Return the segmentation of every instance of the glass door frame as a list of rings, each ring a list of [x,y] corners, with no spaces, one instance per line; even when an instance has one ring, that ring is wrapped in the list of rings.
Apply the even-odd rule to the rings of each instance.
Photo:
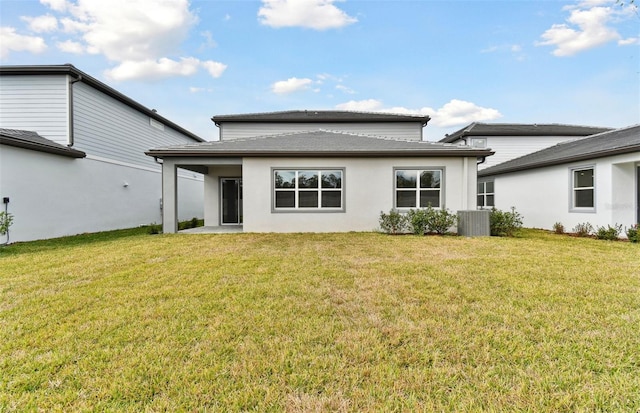
[[[243,207],[242,202],[243,198],[242,189],[242,178],[238,177],[220,177],[219,182],[220,194],[219,199],[220,203],[219,205],[220,225],[242,225],[243,218],[242,220]],[[225,201],[225,189],[224,187],[227,182],[236,182],[236,192],[237,196],[235,201],[236,209],[235,213],[238,219],[234,222],[225,222],[226,210],[227,203]]]

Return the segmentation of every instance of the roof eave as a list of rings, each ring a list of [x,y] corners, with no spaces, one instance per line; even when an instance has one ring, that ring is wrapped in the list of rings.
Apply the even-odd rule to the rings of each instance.
[[[302,152],[298,151],[238,151],[210,152],[194,150],[151,150],[144,153],[148,156],[159,158],[168,157],[212,157],[216,158],[225,157],[414,157],[418,156],[441,157],[471,157],[480,158],[493,155],[494,151],[460,150],[435,150],[423,151],[415,150],[389,151],[306,151]]]
[[[0,144],[32,150],[74,158],[82,158],[86,157],[86,153],[82,151],[71,148],[58,148],[50,146],[44,145],[39,144],[34,142],[29,142],[15,139],[11,139],[0,136]]]
[[[478,172],[478,176],[486,177],[500,175],[545,167],[559,165],[568,163],[600,158],[635,152],[640,152],[640,145],[633,145],[609,150],[577,155],[553,160],[538,162],[520,166],[509,167],[495,171],[496,172],[491,171],[490,168],[485,169]]]

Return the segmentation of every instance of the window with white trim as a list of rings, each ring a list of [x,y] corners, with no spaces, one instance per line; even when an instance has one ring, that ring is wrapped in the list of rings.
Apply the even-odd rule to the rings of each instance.
[[[321,170],[313,169],[273,169],[274,183],[274,196],[273,200],[274,210],[343,210],[343,169],[325,169]]]
[[[441,184],[443,171],[440,169],[395,169],[395,207],[400,209],[405,208],[425,208],[430,206],[434,208],[440,208],[442,205],[442,191]]]
[[[491,208],[495,206],[494,181],[480,181],[477,185],[477,207],[481,209],[484,208]]]
[[[593,209],[595,205],[594,198],[595,194],[594,175],[594,168],[572,169],[572,209]]]

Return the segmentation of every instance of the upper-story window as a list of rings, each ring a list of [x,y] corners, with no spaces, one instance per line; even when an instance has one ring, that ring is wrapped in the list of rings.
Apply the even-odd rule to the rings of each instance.
[[[470,146],[472,146],[474,148],[486,148],[487,146],[487,142],[486,138],[471,138],[470,141]]]
[[[430,206],[434,208],[440,208],[442,205],[442,169],[395,169],[395,208],[425,208]]]
[[[343,199],[344,189],[343,181],[344,169],[275,169],[273,173],[274,181],[273,187],[274,195],[274,210],[322,210],[330,211],[343,210]]]

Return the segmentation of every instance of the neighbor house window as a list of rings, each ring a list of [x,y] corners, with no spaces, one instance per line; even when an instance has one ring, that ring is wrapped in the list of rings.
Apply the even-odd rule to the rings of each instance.
[[[425,208],[430,206],[436,208],[442,207],[442,189],[441,184],[443,171],[440,169],[395,169],[395,208]]]
[[[486,138],[472,138],[470,141],[470,145],[474,148],[486,148],[487,146],[487,142]]]
[[[274,210],[341,210],[343,206],[343,177],[344,171],[340,169],[325,169],[321,170],[311,169],[298,170],[288,169],[275,169],[273,173],[274,179]]]
[[[484,181],[478,182],[477,193],[477,204],[478,208],[490,208],[495,206],[494,181]]]
[[[583,169],[572,169],[572,207],[576,209],[586,208],[593,209],[595,204],[594,199],[595,192],[594,191],[594,168],[585,168]]]

